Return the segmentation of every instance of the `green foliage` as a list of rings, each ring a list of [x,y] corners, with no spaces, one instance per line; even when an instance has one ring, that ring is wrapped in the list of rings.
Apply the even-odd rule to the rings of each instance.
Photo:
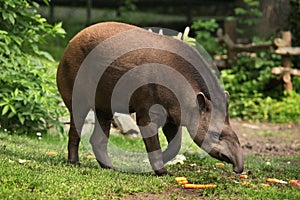
[[[131,1],[133,0],[125,0],[119,8],[120,12],[123,13],[130,11],[135,11],[137,9],[136,5]]]
[[[257,0],[244,0],[244,6],[242,7],[238,7],[234,9],[235,16],[234,19],[237,20],[238,24],[245,27],[244,28],[244,29],[238,28],[237,31],[238,33],[243,34],[249,33],[249,31],[251,32],[250,28],[259,23],[262,16],[262,12],[259,10],[260,2]],[[245,28],[247,29],[247,32],[245,32]]]
[[[280,122],[292,122],[290,121],[299,122],[300,120],[300,104],[298,103],[300,99],[300,94],[295,92],[284,93],[282,87],[273,88],[269,91],[268,85],[270,85],[270,81],[277,76],[272,75],[270,71],[274,67],[280,66],[281,57],[270,53],[261,52],[255,58],[247,55],[243,55],[237,58],[237,63],[230,69],[224,70],[221,72],[225,88],[230,91],[231,96],[230,111],[231,116],[241,118],[246,120]]]
[[[50,124],[59,125],[58,117],[64,113],[64,109],[58,105],[60,99],[58,95],[55,83],[55,72],[51,67],[54,60],[48,52],[39,50],[39,45],[46,42],[46,38],[50,36],[53,37],[58,35],[62,36],[65,32],[62,28],[60,23],[53,25],[48,24],[36,11],[38,4],[33,1],[0,0],[0,57],[0,118],[1,128],[18,133],[31,133],[37,131],[45,131]]]
[[[117,12],[118,19],[119,21],[123,21],[127,19],[127,20],[132,18],[130,14],[129,13],[129,12],[136,11],[137,9],[136,5],[134,4],[132,0],[127,0],[123,1],[119,1],[121,2],[121,5],[118,7]]]
[[[203,46],[203,47],[207,52],[211,54],[222,53],[224,50],[223,46],[219,44],[214,36],[215,33],[219,26],[215,19],[206,20],[202,20],[200,19],[198,20],[192,24],[191,28],[195,30],[196,35],[196,39],[199,44]]]
[[[299,99],[300,97],[300,77],[293,77],[294,92],[288,93],[283,93],[282,83],[275,87],[270,83],[279,77],[271,74],[271,68],[281,66],[281,57],[266,51],[255,54],[245,53],[238,54],[236,61],[230,68],[222,70],[221,75],[224,83],[225,89],[229,91],[231,95],[230,112],[231,116],[249,120],[260,121],[260,120],[276,122],[300,122],[300,109]],[[196,40],[212,55],[218,54],[223,55],[226,51],[224,47],[216,41],[214,34],[219,26],[214,19],[206,21],[198,20],[191,26],[196,32]],[[251,31],[250,28],[259,23],[259,19],[263,13],[259,10],[260,2],[257,0],[244,0],[244,6],[235,8],[235,16],[226,20],[237,20],[239,28],[238,32],[243,35],[244,34],[248,36]],[[299,34],[299,30],[300,0],[291,0],[291,3],[297,11],[290,15],[290,23],[294,25],[294,36]],[[257,43],[264,42],[264,39],[253,37],[252,42]]]

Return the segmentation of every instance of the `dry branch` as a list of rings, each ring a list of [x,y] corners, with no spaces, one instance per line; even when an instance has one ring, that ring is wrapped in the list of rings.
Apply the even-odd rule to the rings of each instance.
[[[300,54],[300,47],[281,47],[279,48],[274,51],[276,54],[285,55],[299,56]]]
[[[276,75],[286,73],[290,73],[291,75],[300,76],[300,70],[296,69],[281,67],[274,67],[276,68],[272,68],[271,72],[274,74],[278,74]]]
[[[231,50],[237,52],[244,52],[242,51],[249,52],[256,52],[268,50],[272,47],[272,43],[271,42],[267,42],[259,44],[252,43],[248,44],[235,44],[232,40],[227,34],[223,35],[218,34],[218,39],[220,42],[224,42],[228,47]]]

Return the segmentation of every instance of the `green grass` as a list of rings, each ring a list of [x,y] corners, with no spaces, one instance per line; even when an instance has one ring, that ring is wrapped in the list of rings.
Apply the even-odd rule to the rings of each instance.
[[[216,199],[300,199],[300,188],[290,185],[274,184],[266,188],[259,185],[266,182],[267,178],[272,177],[285,180],[296,179],[300,179],[299,169],[300,165],[300,156],[279,158],[275,157],[262,157],[254,156],[246,157],[245,163],[246,171],[250,177],[247,179],[248,185],[242,185],[235,182],[241,182],[245,180],[240,179],[232,173],[231,165],[227,164],[223,167],[219,167],[215,166],[216,160],[208,156],[204,156],[200,157],[196,154],[187,156],[187,161],[182,165],[180,164],[168,166],[168,169],[174,176],[156,177],[152,172],[131,174],[114,170],[101,169],[94,159],[86,158],[88,152],[85,148],[81,147],[80,152],[82,166],[78,167],[70,166],[66,164],[66,138],[50,135],[44,135],[41,140],[35,137],[11,135],[6,132],[0,134],[0,199],[119,199],[129,194],[136,194],[143,193],[152,194],[171,193],[172,199],[181,199],[184,195],[186,199],[192,199],[195,197],[189,197],[190,191],[182,189],[173,179],[177,176],[186,176],[191,183],[212,183],[217,184],[217,188],[213,189],[196,190],[196,194],[199,198]],[[139,139],[133,139],[122,136],[114,135],[111,139],[114,144],[119,146],[124,145],[124,148],[128,150],[132,146],[139,148],[143,147]],[[59,154],[51,156],[45,153],[49,151],[57,152]],[[18,163],[21,159],[26,161],[22,164]],[[193,147],[194,152],[197,149]]]

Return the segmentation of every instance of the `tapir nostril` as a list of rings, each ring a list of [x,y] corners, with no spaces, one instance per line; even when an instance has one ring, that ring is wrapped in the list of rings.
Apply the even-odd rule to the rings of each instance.
[[[240,174],[244,171],[244,167],[238,168],[239,167],[234,167],[233,170],[236,174]]]

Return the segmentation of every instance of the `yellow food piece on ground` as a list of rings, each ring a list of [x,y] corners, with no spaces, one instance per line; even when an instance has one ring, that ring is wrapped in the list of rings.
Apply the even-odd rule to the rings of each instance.
[[[239,184],[245,185],[248,185],[250,183],[248,182],[244,181]]]
[[[178,184],[182,184],[183,185],[188,183],[188,181],[186,180],[180,180],[182,181],[177,181]]]
[[[57,152],[46,152],[46,155],[57,155],[59,153]]]
[[[87,156],[86,154],[86,158],[94,158],[96,157],[92,154],[88,154]]]
[[[179,181],[186,181],[188,179],[185,177],[177,177],[174,179],[178,182]]]
[[[224,167],[226,165],[223,163],[215,163],[216,166],[219,166]]]
[[[261,183],[260,185],[264,187],[269,187],[270,185],[269,184]]]
[[[210,188],[214,188],[218,185],[212,184],[185,184],[184,187],[186,189],[203,189]]]

